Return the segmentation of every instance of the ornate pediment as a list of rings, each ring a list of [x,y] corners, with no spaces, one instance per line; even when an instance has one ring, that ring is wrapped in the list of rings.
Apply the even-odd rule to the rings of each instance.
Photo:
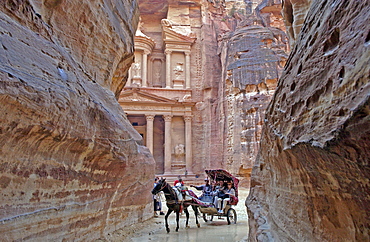
[[[142,91],[138,88],[134,88],[132,89],[121,92],[119,99],[120,104],[121,103],[147,103],[160,104],[174,104],[177,102],[174,100],[159,96],[143,91]]]

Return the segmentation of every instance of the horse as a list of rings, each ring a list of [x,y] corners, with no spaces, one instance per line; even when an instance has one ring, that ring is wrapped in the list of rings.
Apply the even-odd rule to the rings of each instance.
[[[191,200],[179,201],[176,193],[172,187],[162,178],[157,184],[152,191],[152,194],[155,195],[161,191],[163,191],[166,199],[166,203],[168,210],[167,214],[165,216],[165,224],[167,233],[171,232],[170,231],[167,220],[169,215],[174,211],[176,214],[176,221],[177,223],[176,232],[178,232],[179,226],[179,216],[181,208],[182,206],[186,216],[186,227],[188,228],[189,215],[188,208],[191,204],[193,210],[194,210],[196,221],[198,228],[200,227],[200,223],[198,221],[198,209]]]

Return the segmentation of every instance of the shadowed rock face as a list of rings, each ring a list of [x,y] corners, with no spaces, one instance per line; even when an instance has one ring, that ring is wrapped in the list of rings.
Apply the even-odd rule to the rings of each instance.
[[[247,202],[250,219],[250,241],[276,240],[281,241],[369,241],[369,220],[370,214],[369,185],[370,129],[369,102],[370,41],[368,23],[370,19],[369,3],[365,1],[332,1],[313,2],[278,85],[277,90],[266,112],[266,119],[262,133],[261,149],[252,173],[252,187]]]
[[[131,126],[115,98],[123,86],[133,54],[133,37],[138,19],[136,1],[30,1],[9,1],[0,3],[0,113],[0,178],[1,196],[0,209],[1,233],[5,241],[29,239],[34,240],[91,240],[106,236],[112,231],[152,216],[151,197],[148,192],[152,187],[154,162],[147,148],[140,145],[141,137]]]
[[[311,6],[312,0],[284,0],[283,2],[282,0],[283,6],[282,13],[284,17],[287,31],[290,41],[291,46],[294,46],[295,41],[296,41],[301,28],[304,22],[307,12]]]

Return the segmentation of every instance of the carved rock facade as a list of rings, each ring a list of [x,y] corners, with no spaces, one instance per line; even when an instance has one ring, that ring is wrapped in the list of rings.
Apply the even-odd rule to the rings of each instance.
[[[368,26],[370,4],[366,1],[331,1],[313,1],[297,39],[273,99],[266,112],[266,120],[263,127],[261,147],[257,161],[253,169],[251,189],[247,202],[250,219],[250,241],[369,241],[369,231],[370,203],[369,196],[370,118],[369,111],[370,75],[370,34]]]
[[[141,195],[152,188],[154,161],[147,148],[141,145],[142,139],[129,123],[115,97],[121,90],[133,59],[133,37],[138,20],[137,1],[36,1],[16,1],[8,0],[0,2],[0,98],[1,102],[0,143],[0,182],[1,190],[0,215],[2,240],[9,241],[18,240],[92,240],[107,236],[110,232],[152,216],[151,195]]]
[[[120,97],[120,103],[134,126],[144,138],[145,143],[153,153],[156,161],[156,174],[168,177],[187,174],[187,178],[203,177],[204,169],[217,168],[225,168],[234,174],[249,177],[252,167],[252,163],[256,156],[260,137],[260,129],[265,109],[275,90],[277,79],[281,72],[289,51],[288,40],[284,30],[281,12],[281,4],[269,1],[208,1],[204,0],[188,1],[158,1],[155,8],[150,0],[141,0],[139,5],[141,16],[141,23],[135,38],[135,63],[132,67],[129,80]],[[174,153],[179,145],[184,145],[184,155],[180,157]]]

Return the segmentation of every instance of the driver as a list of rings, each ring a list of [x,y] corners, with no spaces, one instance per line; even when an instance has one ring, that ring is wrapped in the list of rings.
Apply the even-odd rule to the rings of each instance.
[[[195,189],[200,190],[203,192],[199,199],[200,200],[204,202],[212,202],[212,194],[211,196],[212,191],[212,187],[209,182],[209,179],[207,178],[204,179],[205,183],[206,184],[198,186],[190,185],[190,187],[194,187]]]

